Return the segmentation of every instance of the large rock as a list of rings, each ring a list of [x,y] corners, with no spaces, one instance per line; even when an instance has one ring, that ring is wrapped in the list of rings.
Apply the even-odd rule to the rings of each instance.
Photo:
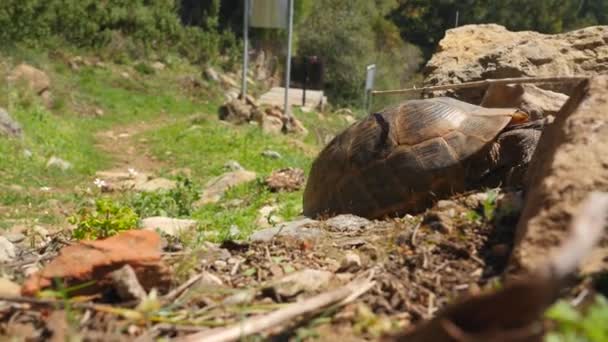
[[[50,79],[45,72],[38,69],[32,66],[23,63],[14,68],[9,75],[7,79],[11,82],[23,82],[27,85],[29,89],[39,95],[50,89]]]
[[[564,94],[543,89],[531,84],[516,84],[514,85],[493,85],[489,86],[481,102],[481,106],[488,107],[517,107],[530,114],[532,119],[540,119],[548,115],[555,115],[567,100],[568,96]]]
[[[22,137],[22,131],[21,127],[18,122],[13,119],[5,109],[0,108],[0,136],[18,137]]]
[[[251,118],[251,108],[247,104],[242,101],[238,99],[234,99],[222,105],[219,109],[219,119],[237,124],[247,123]]]
[[[577,211],[582,200],[592,191],[608,191],[608,115],[608,103],[605,99],[608,95],[608,76],[599,76],[581,84],[556,116],[554,123],[546,128],[540,140],[529,168],[527,196],[525,206],[516,231],[516,243],[510,265],[510,272],[531,270],[555,247],[562,243],[566,237],[571,218]],[[608,269],[608,232],[600,244],[583,264],[582,273],[587,274]]]
[[[425,86],[459,83],[478,80],[514,77],[541,76],[574,76],[595,75],[608,71],[608,26],[595,26],[560,34],[550,35],[530,31],[512,32],[501,26],[492,24],[468,25],[448,30],[439,44],[438,51],[427,64],[425,68]],[[466,101],[479,104],[485,92],[484,88],[454,90],[454,95]],[[556,91],[568,95],[575,89],[572,84],[561,83],[550,85],[542,85],[541,88]]]
[[[255,172],[244,170],[238,170],[236,171],[228,172],[209,181],[204,189],[200,199],[195,204],[196,207],[212,203],[218,202],[226,191],[235,186],[254,180],[257,176]]]

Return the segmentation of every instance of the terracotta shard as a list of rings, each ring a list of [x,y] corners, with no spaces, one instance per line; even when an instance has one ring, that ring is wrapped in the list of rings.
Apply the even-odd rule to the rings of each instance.
[[[130,230],[103,240],[91,241],[83,241],[63,248],[58,256],[50,262],[40,271],[32,275],[26,280],[21,289],[21,294],[25,296],[34,296],[38,291],[50,287],[56,279],[60,279],[66,287],[88,282],[94,280],[94,284],[79,291],[78,294],[91,293],[97,293],[112,284],[110,273],[126,265],[130,265],[134,270],[142,286],[147,290],[155,287],[160,290],[167,288],[170,282],[169,269],[161,262],[161,239],[157,232],[145,230]]]

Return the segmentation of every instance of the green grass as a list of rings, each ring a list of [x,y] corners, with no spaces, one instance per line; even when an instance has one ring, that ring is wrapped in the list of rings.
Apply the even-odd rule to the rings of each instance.
[[[98,194],[85,190],[94,187],[92,183],[94,172],[112,167],[112,158],[96,147],[95,133],[135,123],[161,122],[159,127],[133,139],[146,138],[151,152],[168,166],[156,172],[163,177],[176,168],[189,168],[192,172],[191,180],[196,188],[202,190],[206,181],[227,171],[223,167],[228,160],[236,160],[245,168],[258,174],[257,181],[231,189],[218,204],[208,205],[195,211],[184,208],[178,210],[182,216],[186,212],[199,221],[202,231],[214,231],[215,240],[227,238],[230,226],[238,225],[243,238],[255,229],[259,210],[263,205],[279,204],[278,215],[287,220],[300,214],[302,190],[291,193],[270,193],[261,182],[274,170],[286,167],[297,167],[307,172],[316,153],[332,135],[347,125],[343,117],[302,112],[296,109],[295,114],[311,132],[305,137],[265,134],[253,125],[236,126],[217,120],[218,105],[223,101],[223,94],[217,85],[209,84],[200,77],[201,70],[175,57],[162,72],[150,69],[146,61],[127,62],[119,65],[107,61],[100,65],[81,66],[78,70],[72,70],[67,62],[78,53],[87,60],[87,54],[69,48],[59,54],[54,52],[44,53],[23,49],[0,55],[2,83],[8,70],[23,61],[44,70],[51,79],[53,106],[46,108],[38,97],[21,88],[0,83],[0,89],[6,89],[8,95],[0,102],[23,127],[25,135],[23,140],[0,138],[0,188],[4,192],[0,199],[0,221],[5,228],[19,218],[54,224],[64,223],[69,211],[73,213],[85,202],[92,202]],[[167,194],[156,194],[134,201],[132,195],[112,195],[128,201],[141,212],[178,212],[170,208],[159,208],[172,201]],[[47,168],[46,163],[52,155],[72,163],[73,168],[66,171]],[[275,150],[283,156],[279,160],[262,157],[263,150]],[[225,202],[239,198],[245,204],[239,209],[225,207]],[[10,190],[11,185],[20,185],[24,190]],[[31,156],[24,155],[25,150],[31,151]],[[63,213],[56,209],[60,206],[64,208]],[[47,186],[51,191],[40,191]],[[189,120],[194,115],[198,120]],[[101,116],[94,113],[103,111]]]
[[[180,81],[183,76],[199,72],[193,66],[178,64],[172,69],[151,75],[143,75],[127,65],[86,66],[76,71],[69,68],[63,59],[54,59],[47,54],[24,50],[18,50],[0,55],[0,90],[8,96],[1,96],[0,106],[5,107],[13,118],[19,122],[24,132],[24,139],[8,139],[0,136],[0,190],[0,222],[13,220],[17,217],[44,217],[43,211],[48,201],[53,199],[66,204],[73,204],[69,195],[76,186],[87,187],[93,174],[97,171],[111,166],[111,158],[96,147],[95,133],[135,122],[150,121],[159,118],[178,118],[199,111],[210,111],[217,105],[207,99],[206,94],[213,94],[214,89],[200,88],[195,93],[183,91]],[[51,79],[51,91],[53,95],[53,104],[49,107],[44,106],[40,98],[19,85],[9,85],[5,80],[9,69],[23,61],[43,69]],[[50,156],[56,156],[71,163],[73,167],[66,171],[45,167]],[[22,191],[7,190],[13,185],[24,187]],[[103,110],[103,116],[99,117],[94,115],[96,109]],[[45,219],[51,222],[61,222],[61,218]],[[49,192],[41,193],[41,187],[51,188]],[[31,152],[31,156],[27,156],[25,151]],[[125,78],[123,73],[128,73],[129,77]],[[20,208],[17,214],[14,208]]]

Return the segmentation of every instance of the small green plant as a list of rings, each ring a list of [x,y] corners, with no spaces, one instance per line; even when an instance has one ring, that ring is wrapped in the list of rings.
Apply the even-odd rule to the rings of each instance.
[[[140,217],[158,216],[181,217],[191,215],[193,208],[193,203],[199,199],[199,193],[192,181],[184,177],[178,177],[177,187],[173,189],[164,191],[137,193],[131,198],[130,203]]]
[[[78,210],[78,213],[68,218],[68,221],[76,226],[72,233],[73,237],[78,240],[85,239],[102,239],[116,234],[121,231],[133,229],[137,227],[139,218],[132,208],[115,203],[111,199],[101,198],[96,200],[94,210],[84,207]]]
[[[579,311],[570,304],[563,301],[559,301],[546,311],[545,316],[557,324],[555,331],[548,333],[544,341],[551,342],[580,341],[598,342],[603,341],[608,341],[608,301],[605,297],[598,295],[593,303],[583,312]]]
[[[487,197],[482,203],[483,212],[484,218],[488,221],[492,221],[495,215],[496,207],[496,202],[498,195],[498,190],[496,189],[491,189],[486,192]]]

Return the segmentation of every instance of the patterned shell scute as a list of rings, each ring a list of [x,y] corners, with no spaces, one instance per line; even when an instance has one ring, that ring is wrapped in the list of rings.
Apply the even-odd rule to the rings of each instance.
[[[347,128],[329,143],[313,163],[304,195],[304,215],[317,216],[326,213],[331,214],[350,213],[373,218],[393,213],[401,213],[410,209],[414,210],[428,203],[430,193],[462,189],[466,172],[463,162],[490,143],[509,122],[515,108],[484,108],[446,97],[418,100],[410,100],[371,115]]]

